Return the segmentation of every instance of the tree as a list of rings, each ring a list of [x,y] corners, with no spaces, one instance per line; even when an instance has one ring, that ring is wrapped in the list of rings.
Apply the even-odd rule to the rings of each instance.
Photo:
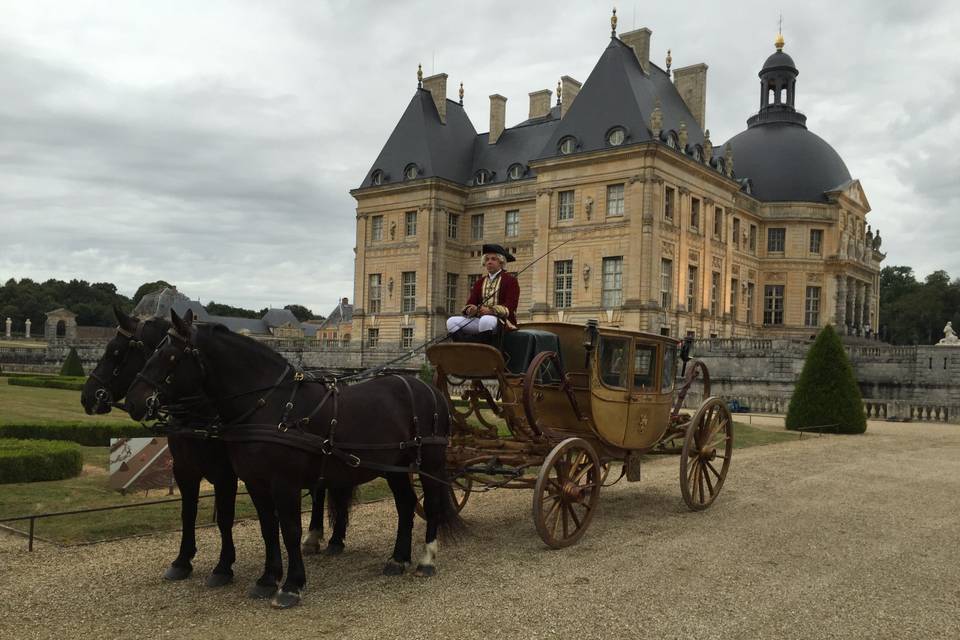
[[[69,376],[82,377],[85,375],[80,358],[74,347],[71,347],[67,357],[62,366],[60,373],[61,376]]]
[[[248,309],[228,305],[211,301],[203,307],[212,315],[226,317],[233,317],[255,319],[262,318],[266,311],[260,312]]]
[[[790,402],[786,419],[786,428],[795,430],[801,428],[831,425],[838,425],[838,432],[856,434],[866,431],[866,418],[861,395],[853,371],[839,337],[831,325],[827,325],[819,334],[807,354],[804,366]]]
[[[157,280],[159,281],[144,283],[138,288],[133,297],[134,304],[139,303],[142,298],[147,294],[157,291],[161,291],[165,288],[174,288],[174,286],[163,280]]]
[[[313,312],[309,309],[302,305],[296,304],[289,304],[284,307],[285,309],[290,310],[299,321],[303,322],[312,319],[314,316]]]

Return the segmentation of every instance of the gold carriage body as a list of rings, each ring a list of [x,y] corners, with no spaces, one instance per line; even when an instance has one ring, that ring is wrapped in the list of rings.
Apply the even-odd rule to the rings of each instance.
[[[705,365],[692,361],[681,384],[675,389],[679,341],[665,336],[613,328],[595,328],[591,338],[583,325],[545,322],[523,325],[524,337],[542,336],[551,348],[534,348],[510,371],[502,350],[485,344],[446,342],[429,347],[426,355],[436,370],[435,382],[448,399],[454,426],[447,459],[451,477],[456,478],[458,504],[462,507],[471,489],[497,487],[534,488],[534,517],[538,531],[550,547],[566,546],[578,540],[587,526],[611,461],[624,462],[622,476],[639,481],[641,455],[649,453],[681,453],[681,484],[684,498],[692,509],[703,509],[713,502],[726,474],[732,446],[732,420],[726,406],[716,398],[707,398],[693,417],[679,410],[687,391],[695,380],[702,379],[705,399],[709,394],[709,378]],[[585,504],[581,519],[571,511],[569,529],[565,512],[562,525],[558,515],[552,531],[537,494],[551,491],[550,487],[564,487],[544,499]],[[537,477],[523,473],[539,466]]]

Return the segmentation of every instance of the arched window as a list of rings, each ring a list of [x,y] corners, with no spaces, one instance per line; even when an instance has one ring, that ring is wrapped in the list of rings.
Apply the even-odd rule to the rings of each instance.
[[[679,148],[679,142],[678,137],[676,131],[670,130],[666,136],[666,143],[670,148],[677,149]]]
[[[492,179],[492,174],[488,170],[482,169],[475,174],[474,185],[484,185],[489,183]]]
[[[57,321],[56,330],[56,335],[58,338],[66,336],[66,324],[64,320]]]
[[[618,146],[624,143],[626,136],[626,132],[624,128],[620,126],[617,126],[610,129],[607,133],[606,139],[609,146]]]
[[[514,163],[509,167],[508,172],[508,178],[511,180],[517,180],[523,177],[525,170],[524,166],[519,163]]]
[[[382,184],[384,175],[382,170],[377,169],[372,173],[371,181],[374,186],[378,186]]]
[[[559,150],[560,154],[564,155],[568,155],[572,153],[576,150],[577,142],[576,138],[572,136],[565,136],[559,143]]]
[[[414,163],[410,163],[405,167],[404,172],[404,176],[406,180],[413,180],[417,178],[420,174],[420,170],[418,166]]]
[[[699,162],[703,162],[703,148],[699,145],[694,145],[692,149],[692,157]]]

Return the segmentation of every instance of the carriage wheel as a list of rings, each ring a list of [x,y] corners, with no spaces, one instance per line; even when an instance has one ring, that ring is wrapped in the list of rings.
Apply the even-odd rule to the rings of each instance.
[[[733,420],[725,403],[718,397],[706,399],[688,424],[680,460],[680,482],[683,499],[691,510],[703,510],[710,506],[720,492],[729,467],[733,445]]]
[[[560,443],[549,453],[540,469],[534,489],[533,504],[533,518],[538,533],[545,543],[552,548],[562,548],[575,543],[581,538],[593,517],[598,504],[602,472],[599,459],[593,447],[582,438],[568,438]]]
[[[469,477],[462,477],[455,480],[451,481],[450,489],[455,507],[458,513],[466,506],[473,483]],[[423,504],[423,491],[418,477],[414,474],[410,474],[413,487],[416,495],[417,501],[415,507],[415,513],[426,521],[426,515]]]

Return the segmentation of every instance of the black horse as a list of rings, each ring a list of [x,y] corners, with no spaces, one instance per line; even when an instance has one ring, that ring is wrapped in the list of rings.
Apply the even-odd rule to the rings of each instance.
[[[398,515],[397,533],[393,552],[383,571],[387,574],[402,574],[411,560],[412,531],[416,498],[408,472],[419,470],[427,518],[426,547],[417,569],[418,575],[434,575],[438,531],[462,527],[446,481],[446,444],[449,433],[449,415],[443,398],[434,388],[411,376],[385,376],[347,387],[305,380],[278,353],[252,339],[232,332],[222,325],[192,325],[191,311],[182,319],[171,311],[173,326],[168,339],[157,349],[127,393],[126,408],[135,419],[151,418],[157,406],[177,403],[200,392],[213,400],[223,421],[222,432],[234,468],[245,483],[257,509],[267,555],[264,571],[250,595],[273,596],[274,607],[285,608],[298,604],[306,578],[300,547],[299,490],[322,479],[328,487],[351,488],[379,477],[385,477],[393,493]],[[277,590],[283,571],[278,524],[288,556],[286,582]]]
[[[221,550],[218,563],[205,582],[210,587],[222,586],[232,581],[235,549],[232,537],[237,489],[237,477],[230,463],[225,444],[218,439],[208,437],[209,433],[202,427],[209,426],[215,413],[215,407],[196,406],[193,411],[177,415],[171,422],[172,430],[166,433],[173,462],[174,477],[181,495],[181,516],[182,532],[178,555],[164,573],[163,578],[170,580],[183,580],[192,574],[192,560],[196,553],[195,530],[201,480],[206,479],[214,486],[218,529],[221,536]],[[157,317],[142,321],[129,317],[116,306],[114,310],[118,323],[117,334],[109,343],[97,366],[87,379],[81,394],[81,402],[88,415],[109,413],[125,395],[128,388],[171,327],[168,321]],[[343,551],[351,497],[351,492],[332,491],[330,497],[330,512],[333,534],[327,548],[327,555],[335,555]],[[317,553],[323,534],[324,490],[320,487],[311,490],[313,505],[308,536],[304,543],[304,553]]]

